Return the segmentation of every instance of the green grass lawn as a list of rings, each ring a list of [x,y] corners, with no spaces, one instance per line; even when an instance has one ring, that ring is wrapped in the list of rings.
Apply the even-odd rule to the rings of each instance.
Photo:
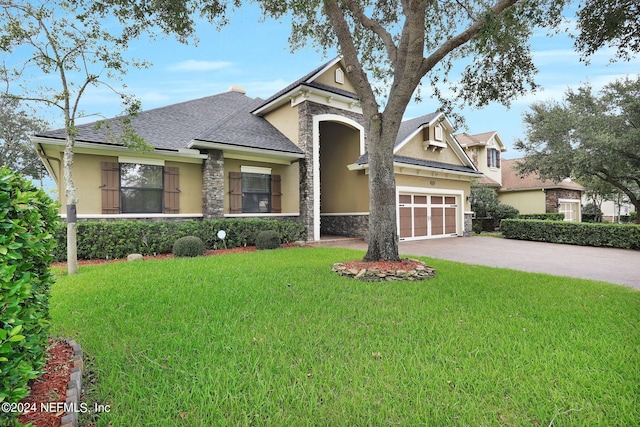
[[[363,252],[331,248],[302,248],[206,257],[82,267],[79,275],[60,277],[52,290],[53,334],[75,338],[91,358],[99,381],[93,394],[99,402],[110,405],[110,412],[101,414],[97,426],[209,426],[226,425],[295,426],[631,426],[640,424],[640,291],[597,282],[468,265],[432,259],[424,260],[437,269],[438,277],[425,282],[357,282],[330,272],[332,263],[362,258]]]

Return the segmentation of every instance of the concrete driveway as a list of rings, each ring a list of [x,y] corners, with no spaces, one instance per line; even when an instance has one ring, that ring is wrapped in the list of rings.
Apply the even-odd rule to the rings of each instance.
[[[598,280],[640,289],[640,251],[610,248],[602,248],[513,240],[493,237],[474,236],[466,238],[450,238],[405,242],[400,242],[399,251],[401,255],[423,256],[486,266],[506,268],[524,271]],[[326,245],[366,250],[367,246],[364,241],[338,239]]]

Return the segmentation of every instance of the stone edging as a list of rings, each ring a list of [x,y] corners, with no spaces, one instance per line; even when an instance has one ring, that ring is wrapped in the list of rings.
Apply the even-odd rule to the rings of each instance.
[[[80,399],[82,387],[82,374],[84,366],[83,359],[83,353],[81,347],[72,339],[66,339],[65,342],[73,349],[73,368],[71,369],[70,380],[67,387],[65,406],[72,412],[66,411],[61,420],[61,427],[78,427],[78,415],[81,409]]]
[[[359,280],[372,282],[385,281],[418,281],[430,278],[435,277],[436,273],[434,269],[425,265],[421,265],[411,270],[396,270],[368,269],[364,268],[360,269],[349,269],[342,263],[335,263],[331,270],[339,275]]]

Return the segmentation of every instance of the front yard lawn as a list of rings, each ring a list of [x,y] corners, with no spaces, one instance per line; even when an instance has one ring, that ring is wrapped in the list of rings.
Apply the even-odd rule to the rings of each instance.
[[[217,425],[322,426],[453,426],[631,426],[640,424],[640,291],[596,282],[424,259],[439,275],[424,282],[359,282],[331,273],[332,263],[362,258],[362,252],[333,248],[299,248],[189,259],[177,259],[83,267],[77,276],[61,276],[53,287],[51,305],[53,334],[76,339],[91,358],[98,382],[92,396],[111,410],[99,416],[97,426],[212,426]]]

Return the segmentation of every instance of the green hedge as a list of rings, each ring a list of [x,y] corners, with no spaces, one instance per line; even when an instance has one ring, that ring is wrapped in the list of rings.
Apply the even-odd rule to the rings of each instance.
[[[614,247],[628,249],[640,249],[640,225],[564,222],[533,220],[510,219],[502,221],[501,228],[504,237],[514,239],[571,244],[585,246],[593,246]]]
[[[3,167],[0,171],[0,267],[0,402],[17,403],[28,394],[27,384],[29,380],[39,377],[45,360],[49,326],[49,293],[54,277],[49,269],[55,244],[54,234],[60,223],[56,205],[43,191],[38,189],[29,181]],[[0,410],[0,425],[9,425],[15,422],[15,414]]]
[[[177,222],[173,221],[157,222],[131,221],[97,222],[82,222],[77,224],[78,252],[78,260],[95,259],[112,259],[123,258],[132,253],[147,255],[171,253],[175,240],[187,236],[196,236],[203,241],[207,249],[222,248],[224,243],[216,237],[219,230],[226,231],[226,248],[255,245],[257,233],[266,230],[274,230],[279,233],[281,241],[286,243],[305,239],[305,230],[303,225],[297,222],[265,219],[217,219],[211,220]],[[56,235],[59,245],[55,255],[56,261],[66,261],[66,234],[62,231]]]
[[[528,214],[521,214],[517,217],[520,219],[527,220],[536,220],[559,221],[564,221],[564,213],[558,213],[552,212],[550,213]]]

